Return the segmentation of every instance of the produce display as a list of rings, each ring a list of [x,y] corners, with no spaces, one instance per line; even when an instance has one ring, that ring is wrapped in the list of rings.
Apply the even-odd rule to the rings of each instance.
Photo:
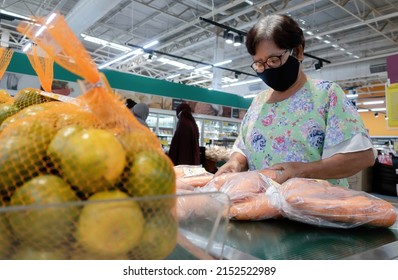
[[[67,26],[63,17],[58,14],[50,25],[44,17],[36,20],[37,26],[19,26],[21,31],[61,65],[85,79],[82,83],[84,93],[72,103],[57,101],[47,96],[37,89],[23,89],[12,97],[1,91],[0,127],[0,259],[163,259],[171,253],[176,245],[178,225],[175,214],[175,175],[172,163],[164,153],[156,136],[148,129],[140,124],[125,106],[121,98],[112,92],[104,76],[100,74],[80,43]],[[48,28],[39,36],[33,36],[41,24]],[[59,51],[56,55],[53,51],[55,45]]]

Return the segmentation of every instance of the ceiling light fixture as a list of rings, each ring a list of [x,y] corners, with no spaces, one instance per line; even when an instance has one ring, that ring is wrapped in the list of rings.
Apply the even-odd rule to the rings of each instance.
[[[236,47],[240,46],[243,42],[243,36],[241,35],[237,35],[235,36],[234,37],[234,44],[232,44]]]
[[[30,21],[30,22],[35,21],[35,20],[26,16],[25,16],[11,12],[1,9],[0,10],[0,18],[3,18],[8,20],[12,20],[16,19]],[[6,16],[3,16],[4,15]]]
[[[317,71],[321,70],[322,66],[323,68],[323,64],[322,60],[317,60],[319,61],[315,64],[315,68]]]
[[[217,66],[215,67],[227,64],[232,62],[232,60],[227,60],[223,61],[213,64],[213,66]]]
[[[111,60],[105,63],[98,66],[98,69],[102,69],[115,63],[125,59],[130,58],[133,56],[143,53],[143,50],[141,49],[136,49],[136,50],[126,53]]]
[[[386,111],[386,108],[372,108],[371,111],[376,112],[382,111]]]
[[[373,105],[380,104],[384,104],[384,100],[379,100],[375,101],[368,101],[361,103],[364,105]]]
[[[227,36],[225,43],[226,42],[228,44],[232,44],[234,41],[233,42],[234,38],[234,37],[232,33],[228,33]]]
[[[127,52],[131,51],[131,48],[123,45],[118,44],[101,39],[87,35],[82,33],[81,35],[84,40],[90,42],[115,49],[125,52]]]
[[[199,19],[208,23],[222,28],[225,29],[224,33],[224,37],[227,31],[227,34],[229,31],[246,37],[247,33],[238,29],[210,20],[202,17],[199,17]],[[315,56],[304,52],[303,55],[314,59],[320,60],[326,63],[331,63],[331,61],[321,58]],[[311,31],[312,35],[314,34]],[[307,32],[306,32],[307,34],[309,33]]]

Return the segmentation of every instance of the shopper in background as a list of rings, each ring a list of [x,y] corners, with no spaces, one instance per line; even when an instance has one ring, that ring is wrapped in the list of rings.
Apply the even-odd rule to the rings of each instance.
[[[190,106],[185,103],[181,103],[176,109],[176,113],[178,120],[175,133],[172,139],[169,151],[169,156],[175,165],[200,165],[199,134],[198,127],[192,114]]]
[[[270,15],[261,19],[247,34],[246,47],[253,60],[251,67],[270,88],[256,95],[242,122],[239,136],[234,145],[229,161],[220,168],[216,176],[226,172],[236,172],[248,170],[275,169],[278,176],[277,180],[280,184],[292,177],[326,179],[335,185],[349,186],[346,178],[375,163],[374,150],[364,125],[355,107],[349,102],[340,86],[331,81],[311,79],[304,74],[301,64],[304,58],[304,49],[305,43],[303,31],[293,19],[285,15]]]
[[[146,122],[146,120],[149,114],[149,108],[147,104],[143,103],[139,103],[135,105],[134,106],[132,110],[132,111],[137,120],[143,125],[147,127],[148,127],[148,124]]]
[[[131,110],[137,103],[133,100],[131,98],[127,98],[126,100],[126,104],[125,102],[127,108]]]

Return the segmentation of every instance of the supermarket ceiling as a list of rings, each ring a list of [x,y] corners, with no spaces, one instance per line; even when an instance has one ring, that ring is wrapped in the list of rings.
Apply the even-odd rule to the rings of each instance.
[[[304,70],[308,75],[337,81],[347,92],[359,94],[361,100],[384,97],[384,89],[387,79],[386,58],[398,53],[398,0],[278,0],[258,1],[237,0],[233,1],[215,0],[133,0],[62,0],[28,1],[2,0],[1,10],[25,16],[48,16],[53,12],[57,11],[64,15],[74,32],[80,37],[86,48],[99,66],[206,88],[213,88],[242,95],[255,93],[264,88],[264,84],[258,81],[250,67],[251,59],[244,45],[236,46],[226,43],[224,31],[229,31],[237,41],[240,33],[246,33],[261,16],[273,13],[287,13],[297,20],[305,31],[307,55],[303,62]],[[19,23],[18,19],[2,14],[1,19],[1,42],[21,51],[28,41],[16,31],[15,26]],[[158,44],[148,47],[143,53],[141,48],[156,40]],[[227,61],[226,65],[210,68],[214,64]],[[319,62],[318,58],[323,59],[323,67],[319,70]],[[115,62],[109,63],[129,53],[126,57]],[[246,81],[245,85],[233,86]]]

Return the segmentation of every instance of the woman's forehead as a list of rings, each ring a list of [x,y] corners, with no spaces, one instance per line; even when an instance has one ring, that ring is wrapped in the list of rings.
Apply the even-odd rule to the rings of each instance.
[[[255,59],[260,59],[266,57],[278,55],[280,55],[281,50],[282,51],[273,41],[269,40],[262,40],[257,46],[255,55],[252,57]]]

